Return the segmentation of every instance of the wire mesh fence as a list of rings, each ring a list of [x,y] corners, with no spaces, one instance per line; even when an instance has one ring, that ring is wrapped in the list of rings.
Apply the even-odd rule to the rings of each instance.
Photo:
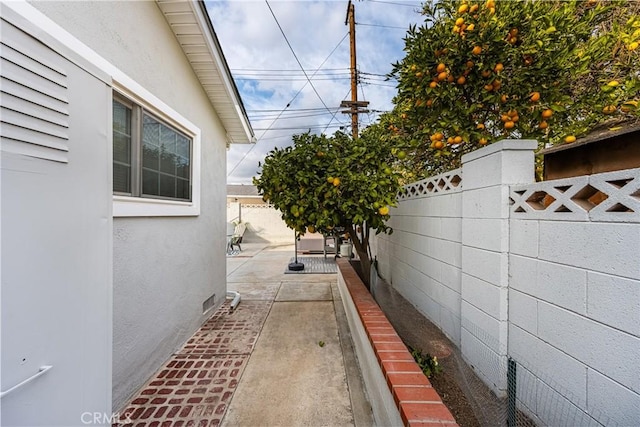
[[[506,344],[500,344],[496,337],[464,318],[459,320],[463,330],[461,346],[453,349],[450,364],[456,380],[473,408],[479,423],[484,426],[532,427],[537,426],[614,426],[621,425],[604,411],[593,404],[587,406],[587,402],[570,390],[568,386],[537,367],[538,363],[529,355],[519,354],[509,350]],[[477,340],[476,345],[468,344],[470,339],[464,340],[465,332]]]
[[[497,329],[490,333],[469,319],[456,317],[454,313],[447,310],[439,310],[431,319],[406,300],[383,280],[378,279],[375,286],[375,297],[403,340],[409,345],[426,353],[437,354],[444,374],[452,376],[472,410],[477,422],[468,425],[520,427],[549,426],[609,426],[624,425],[590,401],[588,406],[585,398],[576,394],[580,390],[580,385],[570,383],[561,375],[557,376],[542,368],[536,352],[532,350],[530,354],[519,354],[509,350],[506,344],[507,336],[496,337],[501,333],[506,334],[508,329]],[[459,325],[457,334],[446,333],[447,325]]]

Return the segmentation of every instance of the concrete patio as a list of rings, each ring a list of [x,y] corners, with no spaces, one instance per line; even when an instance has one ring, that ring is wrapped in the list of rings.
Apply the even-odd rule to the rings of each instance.
[[[236,310],[230,311],[229,301],[225,302],[182,348],[178,350],[132,400],[120,417],[121,426],[323,426],[368,426],[373,424],[371,408],[365,396],[363,384],[339,292],[335,274],[283,274],[293,253],[293,246],[268,247],[262,244],[243,244],[243,251],[227,259],[227,273],[228,289],[240,292],[242,300]]]

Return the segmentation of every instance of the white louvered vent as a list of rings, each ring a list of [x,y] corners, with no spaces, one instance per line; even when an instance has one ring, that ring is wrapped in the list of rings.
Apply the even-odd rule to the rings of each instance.
[[[60,67],[64,59],[42,43],[8,22],[1,20],[0,62],[0,120],[2,124],[0,134],[2,151],[15,153],[64,163],[68,162],[68,124],[67,73]]]

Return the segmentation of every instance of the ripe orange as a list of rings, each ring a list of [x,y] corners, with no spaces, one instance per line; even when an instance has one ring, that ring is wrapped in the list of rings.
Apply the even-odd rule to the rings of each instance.
[[[461,85],[465,84],[466,80],[467,79],[463,76],[462,76],[458,78],[457,81],[458,84]]]
[[[421,78],[423,75],[423,73],[422,72],[419,72],[415,73],[415,75],[417,78]]]
[[[504,68],[503,64],[501,63],[497,63],[494,68],[494,70],[496,73],[500,73]]]
[[[572,135],[568,135],[570,136],[566,136],[564,140],[566,144],[567,143],[571,143],[576,141],[576,137]]]
[[[609,106],[605,106],[602,111],[605,114],[611,114],[615,112],[617,108],[616,107],[615,105],[607,105]]]
[[[508,98],[507,95],[505,95],[503,94],[500,99],[501,103],[506,103]]]
[[[490,76],[491,75],[491,71],[489,70],[483,70],[481,74],[482,76],[482,77],[486,78]]]
[[[544,120],[539,123],[539,128],[542,129],[546,129],[548,127],[548,123]]]
[[[475,46],[472,51],[472,54],[477,55],[478,55],[482,52],[482,48],[479,46]]]
[[[434,142],[434,148],[439,150],[443,148],[444,147],[444,143],[443,142],[439,140]]]
[[[550,118],[553,114],[553,110],[549,109],[545,109],[542,113],[542,117],[545,119],[546,119]]]
[[[493,91],[494,87],[492,84],[487,84],[489,85],[485,85],[484,88],[485,90],[490,92]]]
[[[432,81],[429,86],[431,87],[429,88],[436,88],[437,86],[437,82],[433,81]]]
[[[448,83],[449,82],[453,82],[454,81],[454,77],[451,75],[450,74],[447,78]]]
[[[476,127],[476,128],[481,130],[485,129],[485,127],[484,123],[478,123]]]
[[[335,187],[339,186],[341,182],[339,178],[337,177],[333,179],[333,184]]]
[[[469,24],[466,28],[466,31],[471,32],[475,29],[475,27],[473,23]],[[632,50],[631,48],[630,50]]]
[[[466,67],[469,68],[473,68],[474,64],[474,62],[470,60],[466,62]]]
[[[460,136],[455,136],[454,139],[454,143],[456,144],[460,144],[462,141],[462,137]]]
[[[378,213],[383,216],[385,216],[389,214],[389,208],[387,206],[383,206],[378,209]]]
[[[530,96],[530,100],[531,102],[535,102],[539,101],[540,97],[540,93],[538,92],[532,92],[532,94]]]
[[[446,69],[446,65],[443,63],[441,63],[437,65],[436,71],[439,73],[444,72]]]
[[[515,124],[512,120],[505,122],[504,125],[505,129],[512,129],[515,125]]]
[[[629,51],[633,51],[637,49],[639,47],[639,43],[634,41],[635,42],[630,43],[627,47],[627,48]]]
[[[501,121],[507,123],[505,122],[510,121],[511,117],[510,115],[506,114],[502,114],[501,117]]]
[[[466,13],[469,8],[470,7],[466,4],[464,4],[459,7],[458,12],[459,14],[463,14]]]
[[[621,108],[622,111],[626,113],[632,111],[636,109],[638,105],[638,101],[632,100],[631,100],[623,103],[623,106]]]
[[[429,107],[433,104],[433,100],[432,99],[428,99],[426,103],[426,106]]]
[[[446,72],[440,72],[437,77],[437,78],[439,81],[443,81],[443,80],[447,79],[448,75]]]
[[[486,145],[488,141],[486,138],[480,138],[479,143],[481,145]]]

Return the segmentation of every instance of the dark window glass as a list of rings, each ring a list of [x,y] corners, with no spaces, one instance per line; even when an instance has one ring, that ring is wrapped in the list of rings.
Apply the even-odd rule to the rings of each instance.
[[[113,102],[113,191],[117,193],[131,193],[131,146],[132,142],[131,138],[131,108],[115,100]]]

